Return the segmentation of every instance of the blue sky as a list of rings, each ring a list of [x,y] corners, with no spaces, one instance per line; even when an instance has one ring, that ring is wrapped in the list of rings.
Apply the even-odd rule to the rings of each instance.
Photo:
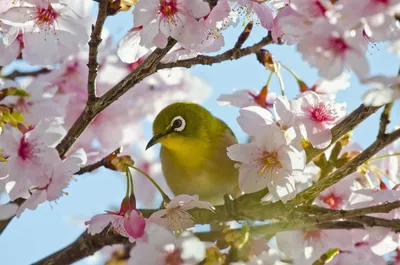
[[[26,210],[19,219],[14,219],[0,237],[1,264],[23,265],[32,263],[69,244],[79,236],[84,230],[83,222],[95,214],[101,213],[106,209],[119,204],[125,192],[125,183],[116,173],[103,169],[91,174],[78,176],[68,189],[69,196],[64,196],[55,204],[44,203],[34,211]],[[241,142],[245,141],[245,136],[236,123],[238,109],[234,107],[222,107],[217,104],[216,99],[221,93],[229,93],[234,89],[250,89],[260,90],[265,84],[269,73],[257,61],[254,54],[236,61],[230,61],[212,66],[197,66],[191,69],[193,73],[203,78],[212,88],[212,95],[204,102],[204,106],[230,126]],[[266,48],[273,54],[275,59],[292,68],[307,84],[311,85],[318,79],[315,70],[308,67],[301,59],[300,54],[296,52],[295,46],[285,46],[271,45]],[[372,73],[377,74],[395,75],[400,65],[397,57],[393,54],[387,52],[384,45],[378,45],[370,48],[367,56],[371,63]],[[338,93],[337,102],[347,102],[349,113],[361,104],[361,96],[368,88],[360,85],[356,78],[351,77],[351,87]],[[376,138],[379,115],[375,114],[355,130],[354,138],[363,146],[367,146]],[[105,22],[113,37],[118,41],[132,25],[133,21],[130,11],[110,18]],[[287,96],[292,99],[297,93],[297,85],[293,77],[286,72],[283,73]],[[237,29],[231,29],[224,33],[226,46],[224,49],[231,48],[242,29],[240,24]],[[265,30],[256,26],[245,46],[257,42],[266,34]],[[400,123],[400,107],[397,103],[392,111],[392,124]],[[276,79],[272,79],[271,90],[279,93],[279,85]],[[87,259],[75,264],[92,264]]]

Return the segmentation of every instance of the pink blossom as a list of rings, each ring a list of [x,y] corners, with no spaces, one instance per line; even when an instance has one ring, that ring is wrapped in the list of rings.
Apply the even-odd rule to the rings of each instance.
[[[0,24],[2,32],[2,38],[0,38],[0,54],[3,54],[0,58],[0,65],[4,66],[9,64],[13,62],[20,54],[23,44],[22,37],[22,33],[18,27],[9,26],[9,25],[2,24],[0,20]]]
[[[242,8],[246,10],[245,11],[246,16],[252,16],[248,19],[250,19],[254,16],[257,18],[261,25],[262,26],[268,30],[271,30],[273,26],[273,10],[262,1],[256,0],[237,0],[238,4],[242,6]]]
[[[325,190],[319,194],[316,200],[316,204],[320,206],[337,210],[340,210],[344,209],[348,206],[350,197],[353,191],[359,188],[355,183],[355,179],[358,175],[357,173],[353,173],[354,175],[350,175]]]
[[[360,17],[367,17],[375,15],[381,13],[389,12],[393,7],[400,3],[400,0],[354,0],[352,1],[343,1],[342,5],[343,5],[341,12],[343,14],[345,23],[350,27],[352,27],[359,22]]]
[[[305,138],[309,140],[314,147],[322,149],[326,147],[330,144],[332,136],[330,129],[344,117],[346,113],[346,103],[335,103],[324,99],[314,92],[310,91],[302,94],[298,99],[298,110],[297,125],[300,132]]]
[[[88,225],[88,234],[94,235],[100,233],[110,224],[113,229],[120,235],[128,238],[130,242],[134,242],[137,239],[143,237],[145,232],[146,226],[146,221],[141,212],[136,209],[136,203],[132,194],[129,199],[125,198],[121,203],[121,206],[119,212],[106,211],[107,213],[95,215],[90,220],[85,222],[85,225]]]
[[[279,37],[281,41],[286,42],[287,45],[292,45],[296,43],[306,36],[311,29],[311,24],[307,17],[297,12],[290,6],[286,6],[278,11],[277,15],[273,22],[272,36],[275,42],[278,42]]]
[[[144,217],[143,216],[139,211],[135,210],[131,210],[129,214],[129,210],[125,215],[124,220],[124,227],[129,236],[133,238],[140,238],[144,235],[146,222]]]
[[[149,219],[153,222],[164,226],[168,228],[173,231],[177,231],[179,232],[194,225],[193,217],[186,211],[196,208],[206,209],[213,211],[214,207],[208,202],[204,201],[199,201],[198,195],[187,195],[183,194],[177,196],[166,205],[165,209],[160,210],[152,214]]]
[[[131,63],[135,62],[145,55],[150,51],[152,51],[150,49],[140,45],[141,38],[140,33],[143,27],[144,26],[138,26],[140,27],[133,28],[127,32],[125,36],[121,39],[117,52],[119,57],[123,62],[127,63]]]
[[[251,106],[240,109],[240,114],[237,119],[238,123],[244,132],[251,136],[256,136],[264,133],[268,129],[270,125],[275,123],[275,119],[272,115],[267,109],[256,106]]]
[[[197,19],[206,16],[210,11],[209,4],[201,0],[141,0],[135,5],[134,14],[134,23],[135,27],[143,26],[143,30],[141,32],[141,36],[143,40],[142,45],[149,48],[155,45],[160,48],[164,48],[167,43],[167,38],[170,36],[182,43],[186,45],[196,44],[200,42],[202,37]]]
[[[58,155],[58,151],[54,148],[64,135],[65,131],[59,120],[54,119],[50,120],[42,120],[33,128],[31,128],[24,134],[14,128],[7,129],[4,133],[0,135],[0,145],[7,157],[8,172],[7,183],[6,187],[11,200],[21,197],[29,197],[28,189],[32,186],[37,186],[42,187],[48,183],[48,178],[42,175],[36,175],[31,172],[41,172],[47,161],[53,161]]]
[[[66,106],[68,102],[69,97],[66,95],[59,95],[55,97],[58,88],[49,84],[36,79],[25,88],[25,91],[29,93],[29,97],[8,97],[3,101],[7,104],[14,104],[16,109],[21,112],[24,116],[25,121],[31,124],[37,124],[41,119],[46,118],[62,118],[65,116]]]
[[[269,128],[264,130],[264,134],[257,135],[249,144],[238,144],[228,147],[228,155],[232,160],[240,162],[238,165],[239,171],[239,187],[243,192],[248,193],[255,192],[267,187],[274,197],[285,202],[295,196],[295,185],[293,176],[294,172],[304,168],[304,158],[299,151],[287,143],[284,133],[275,125],[271,124]]]
[[[63,57],[77,49],[80,44],[86,44],[89,38],[88,31],[89,21],[81,18],[69,8],[65,1],[61,3],[58,1],[35,1],[30,5],[16,6],[9,9],[4,13],[0,14],[0,20],[4,23],[13,26],[22,27],[24,33],[23,36],[24,49],[22,51],[24,60],[31,64],[46,65],[51,65],[57,62]]]
[[[362,80],[362,83],[371,85],[375,87],[364,94],[363,97],[364,104],[368,106],[380,106],[391,102],[399,98],[400,98],[400,77],[390,77],[378,75]]]
[[[322,22],[314,23],[310,34],[299,42],[297,47],[299,52],[302,53],[303,59],[312,66],[318,68],[320,76],[326,79],[334,79],[343,73],[345,66],[351,70],[360,78],[367,76],[369,72],[369,64],[365,57],[366,48],[360,32],[343,30],[338,26],[330,24],[325,21]]]
[[[350,78],[350,74],[343,72],[341,75],[331,80],[321,80],[316,82],[314,91],[319,94],[328,95],[329,99],[334,100],[336,97],[337,92],[347,89],[350,86],[350,82],[347,80]]]
[[[384,258],[376,255],[371,251],[371,247],[367,244],[362,242],[360,243],[356,243],[354,249],[350,250],[341,250],[338,255],[334,256],[332,260],[328,263],[333,263],[329,265],[345,265],[349,264],[356,265],[385,265],[387,264]]]
[[[128,261],[128,265],[163,265],[178,264],[193,265],[197,264],[205,258],[205,244],[191,234],[187,232],[182,233],[178,238],[168,230],[161,226],[150,222],[146,229],[146,233],[144,239],[137,241],[135,246],[132,249],[130,253],[130,258]]]
[[[253,90],[234,90],[232,94],[221,94],[217,100],[220,105],[230,105],[242,108],[250,106],[255,106],[268,107],[272,107],[274,101],[276,97],[276,93],[272,92],[268,92],[267,94],[263,93],[258,93]]]
[[[41,171],[34,174],[40,174],[43,179],[47,179],[47,182],[39,186],[34,187],[30,189],[31,195],[19,208],[17,214],[18,218],[26,208],[33,210],[37,209],[37,206],[45,201],[55,201],[63,195],[63,190],[68,186],[69,182],[72,178],[72,174],[76,172],[80,169],[80,165],[84,164],[86,160],[86,153],[81,149],[80,151],[68,157],[63,162],[58,156],[50,157],[46,161],[46,165],[43,166]]]
[[[338,248],[342,250],[351,250],[353,247],[353,241],[350,233],[343,230],[324,230],[314,229],[305,231],[301,230],[295,231],[280,232],[276,234],[276,238],[278,249],[284,253],[286,257],[296,260],[296,264],[310,264],[316,260],[329,249]]]

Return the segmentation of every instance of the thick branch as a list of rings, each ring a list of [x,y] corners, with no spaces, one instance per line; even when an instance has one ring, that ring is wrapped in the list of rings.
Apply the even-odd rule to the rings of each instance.
[[[102,40],[101,37],[103,26],[107,17],[108,0],[104,0],[99,2],[97,18],[96,22],[94,26],[92,26],[92,31],[89,43],[88,42],[89,48],[88,63],[87,65],[89,70],[88,75],[88,81],[87,85],[88,93],[88,104],[93,103],[96,98],[96,81],[98,65],[97,58],[98,52],[98,48]]]
[[[356,171],[359,166],[361,165],[386,146],[391,143],[400,138],[400,128],[392,133],[388,134],[381,138],[379,138],[365,150],[349,162],[338,169],[327,177],[317,182],[310,187],[305,190],[301,192],[292,200],[288,202],[288,206],[293,206],[298,205],[302,203],[311,203],[318,195],[318,194],[339,181],[343,178]]]
[[[33,264],[36,265],[49,265],[66,264],[70,264],[93,254],[98,250],[105,246],[115,244],[126,241],[126,238],[119,235],[114,234],[110,231],[108,234],[106,229],[101,233],[93,236],[89,235],[86,231],[75,241],[63,249]]]
[[[384,134],[385,136],[387,126],[390,122],[390,114],[392,107],[393,103],[389,103],[386,105],[385,106],[380,118],[380,125],[378,135],[377,137],[380,138],[384,137]]]
[[[8,75],[4,76],[4,78],[9,79],[14,79],[18,77],[26,77],[30,76],[31,77],[35,77],[41,74],[47,73],[51,70],[44,68],[41,69],[32,71],[25,72],[21,72],[17,70],[14,71]]]
[[[323,149],[319,149],[311,147],[306,148],[307,158],[307,164],[320,154],[324,152],[332,145],[343,136],[347,133],[351,131],[362,122],[371,115],[377,111],[381,107],[368,107],[362,104],[355,110],[343,119],[340,123],[334,126],[331,131],[332,133],[332,139],[331,143],[327,148]]]
[[[278,232],[298,230],[321,229],[364,229],[366,226],[373,227],[377,226],[389,228],[395,232],[400,230],[400,220],[389,220],[367,216],[361,216],[357,217],[353,217],[350,221],[337,221],[316,223],[294,222],[290,222],[286,221],[251,227],[250,233],[254,235],[274,235]],[[104,232],[98,235],[93,236],[89,236],[85,230],[78,239],[68,246],[61,250],[33,264],[36,265],[69,264],[76,261],[93,254],[104,246],[119,243],[128,243],[128,239],[111,233],[107,234]],[[202,240],[211,241],[218,240],[221,236],[221,231],[212,231],[195,234]]]

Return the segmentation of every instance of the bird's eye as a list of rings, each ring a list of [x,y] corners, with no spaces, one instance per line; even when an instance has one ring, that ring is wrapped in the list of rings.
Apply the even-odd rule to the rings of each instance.
[[[176,131],[183,131],[185,127],[186,124],[184,119],[180,116],[178,116],[174,118],[171,123],[172,128]]]

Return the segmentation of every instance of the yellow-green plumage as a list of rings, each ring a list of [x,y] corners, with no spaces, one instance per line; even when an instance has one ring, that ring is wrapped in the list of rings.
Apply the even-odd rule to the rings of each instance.
[[[163,172],[167,182],[174,194],[198,194],[201,200],[207,200],[214,204],[219,204],[223,203],[223,195],[227,193],[238,194],[238,173],[234,166],[234,161],[230,160],[227,155],[227,147],[237,143],[237,139],[227,125],[204,108],[197,104],[193,103],[179,102],[170,105],[163,109],[157,116],[153,124],[153,131],[154,137],[150,142],[148,147],[158,142],[162,144],[160,154]],[[183,130],[179,131],[173,125],[174,118],[182,121],[185,125],[178,128]]]

